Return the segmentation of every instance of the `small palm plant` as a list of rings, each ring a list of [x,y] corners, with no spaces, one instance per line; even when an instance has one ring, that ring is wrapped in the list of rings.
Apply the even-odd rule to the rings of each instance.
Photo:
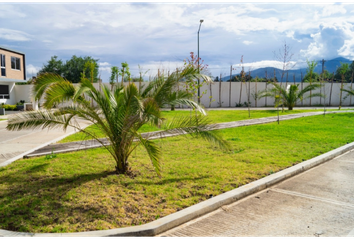
[[[304,97],[305,93],[309,92],[316,89],[320,87],[321,85],[316,83],[311,85],[309,85],[302,90],[300,92],[299,88],[299,84],[295,85],[288,85],[286,88],[281,86],[280,84],[273,82],[269,83],[272,84],[274,88],[270,89],[268,89],[259,93],[259,98],[268,97],[272,97],[276,99],[276,105],[282,105],[288,107],[288,110],[293,110],[293,108],[299,100],[302,100],[307,98],[318,97],[323,97],[323,95],[318,93],[312,95],[307,97]]]
[[[167,104],[183,104],[193,108],[205,115],[204,110],[195,102],[185,98],[183,94],[176,94],[177,97],[170,99],[166,93],[173,91],[176,84],[181,78],[196,77],[205,77],[198,74],[195,68],[188,66],[178,73],[174,73],[164,80],[158,79],[152,82],[140,93],[134,83],[125,86],[117,84],[112,91],[103,84],[99,92],[88,79],[82,79],[80,84],[76,87],[68,81],[57,75],[47,73],[38,77],[34,87],[35,99],[38,100],[45,95],[44,110],[22,113],[9,118],[7,129],[12,130],[61,127],[65,130],[70,126],[92,137],[102,144],[112,156],[116,164],[116,174],[129,174],[131,170],[129,166],[129,156],[140,144],[144,147],[157,174],[161,177],[161,150],[151,138],[173,133],[191,134],[196,137],[201,137],[225,149],[230,149],[228,144],[216,131],[211,132],[212,126],[206,118],[199,115],[189,118],[175,119],[170,123],[163,123],[160,108]],[[80,127],[76,122],[76,118],[88,120],[98,127],[106,136],[110,144],[106,146],[98,136]],[[145,139],[138,130],[145,124],[152,124],[156,126],[161,126],[166,130],[149,134]],[[73,102],[70,106],[63,106],[55,110],[49,110],[54,105],[60,106],[67,101]],[[95,102],[93,106],[86,100],[87,96]]]

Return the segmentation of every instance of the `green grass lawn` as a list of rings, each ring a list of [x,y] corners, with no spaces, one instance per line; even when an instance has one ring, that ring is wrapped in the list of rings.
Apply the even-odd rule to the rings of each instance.
[[[44,157],[20,160],[0,169],[0,229],[29,232],[71,232],[109,229],[144,224],[208,199],[211,194],[215,196],[331,150],[354,140],[354,112],[302,118],[276,123],[249,126],[222,130],[223,137],[229,141],[233,149],[229,152],[222,151],[199,139],[178,137],[156,140],[163,150],[162,171],[162,178],[157,177],[143,149],[139,148],[130,157],[133,176],[119,175],[114,174],[114,162],[111,156],[102,148],[62,154],[50,160]]]
[[[277,116],[276,110],[272,109],[268,110],[251,110],[251,118],[249,118],[248,111],[244,110],[215,110],[207,111],[207,115],[210,120],[214,123],[218,123],[236,121],[250,119],[261,118],[266,117]],[[185,110],[179,111],[163,111],[162,115],[167,121],[171,120],[175,117],[188,116],[195,113]],[[58,142],[63,143],[75,141],[80,141],[89,139],[91,138],[82,133],[78,133],[71,135],[64,139]],[[86,129],[100,138],[106,137],[96,126],[90,126]],[[286,110],[283,112],[280,111],[280,115],[284,115],[300,113],[306,112],[323,111],[321,110],[294,110],[290,111]],[[162,130],[156,127],[148,125],[144,125],[140,130],[140,132],[145,132]]]

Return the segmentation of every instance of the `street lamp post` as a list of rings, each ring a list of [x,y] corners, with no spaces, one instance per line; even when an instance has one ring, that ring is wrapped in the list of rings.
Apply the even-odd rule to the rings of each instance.
[[[199,34],[201,26],[201,24],[202,24],[204,20],[203,21],[201,18],[199,27],[198,32],[198,55],[197,53],[198,57],[198,73],[200,73],[200,69],[199,58],[200,60],[199,51]],[[198,77],[198,104],[200,104],[200,80]]]

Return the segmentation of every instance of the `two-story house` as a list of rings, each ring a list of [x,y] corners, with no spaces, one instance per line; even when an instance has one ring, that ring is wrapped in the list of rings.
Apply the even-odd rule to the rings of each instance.
[[[4,47],[0,46],[0,103],[12,104],[16,104],[16,100],[14,94],[14,88],[16,82],[22,82],[26,81],[25,57],[25,54],[21,52]]]

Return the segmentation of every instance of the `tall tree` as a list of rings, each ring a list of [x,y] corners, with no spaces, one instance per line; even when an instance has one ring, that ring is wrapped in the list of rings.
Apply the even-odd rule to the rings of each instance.
[[[63,60],[58,59],[58,57],[56,56],[52,56],[50,60],[46,63],[48,64],[43,65],[42,69],[39,71],[38,75],[45,73],[54,73],[58,75],[62,76],[64,69],[64,65],[62,61]]]
[[[317,65],[317,62],[313,60],[311,61],[307,60],[307,75],[308,79],[307,79],[311,86],[314,81],[314,70]],[[311,100],[312,90],[310,90],[310,106],[312,105]],[[316,77],[318,77],[318,74],[316,74]],[[305,78],[306,80],[306,75]],[[318,80],[317,78],[316,80]]]
[[[341,66],[336,70],[340,73],[341,77],[341,84],[340,95],[340,99],[339,110],[341,109],[342,101],[343,84],[345,80],[345,76],[349,69],[349,64],[347,63],[341,63]]]
[[[110,82],[109,82],[111,86],[111,90],[113,90],[113,86],[115,85],[115,81],[118,85],[118,81],[119,69],[117,66],[113,66],[112,65],[111,70]]]
[[[93,75],[93,81],[94,83],[98,82],[98,68],[99,68],[97,63],[98,59],[93,59],[93,58],[89,56],[83,57],[78,57],[75,55],[73,55],[72,58],[65,63],[63,77],[67,79],[69,81],[73,83],[77,83],[80,82],[81,78],[84,76],[90,76],[91,74],[91,68],[85,67],[85,63],[87,67],[87,62],[91,62],[94,66]]]

